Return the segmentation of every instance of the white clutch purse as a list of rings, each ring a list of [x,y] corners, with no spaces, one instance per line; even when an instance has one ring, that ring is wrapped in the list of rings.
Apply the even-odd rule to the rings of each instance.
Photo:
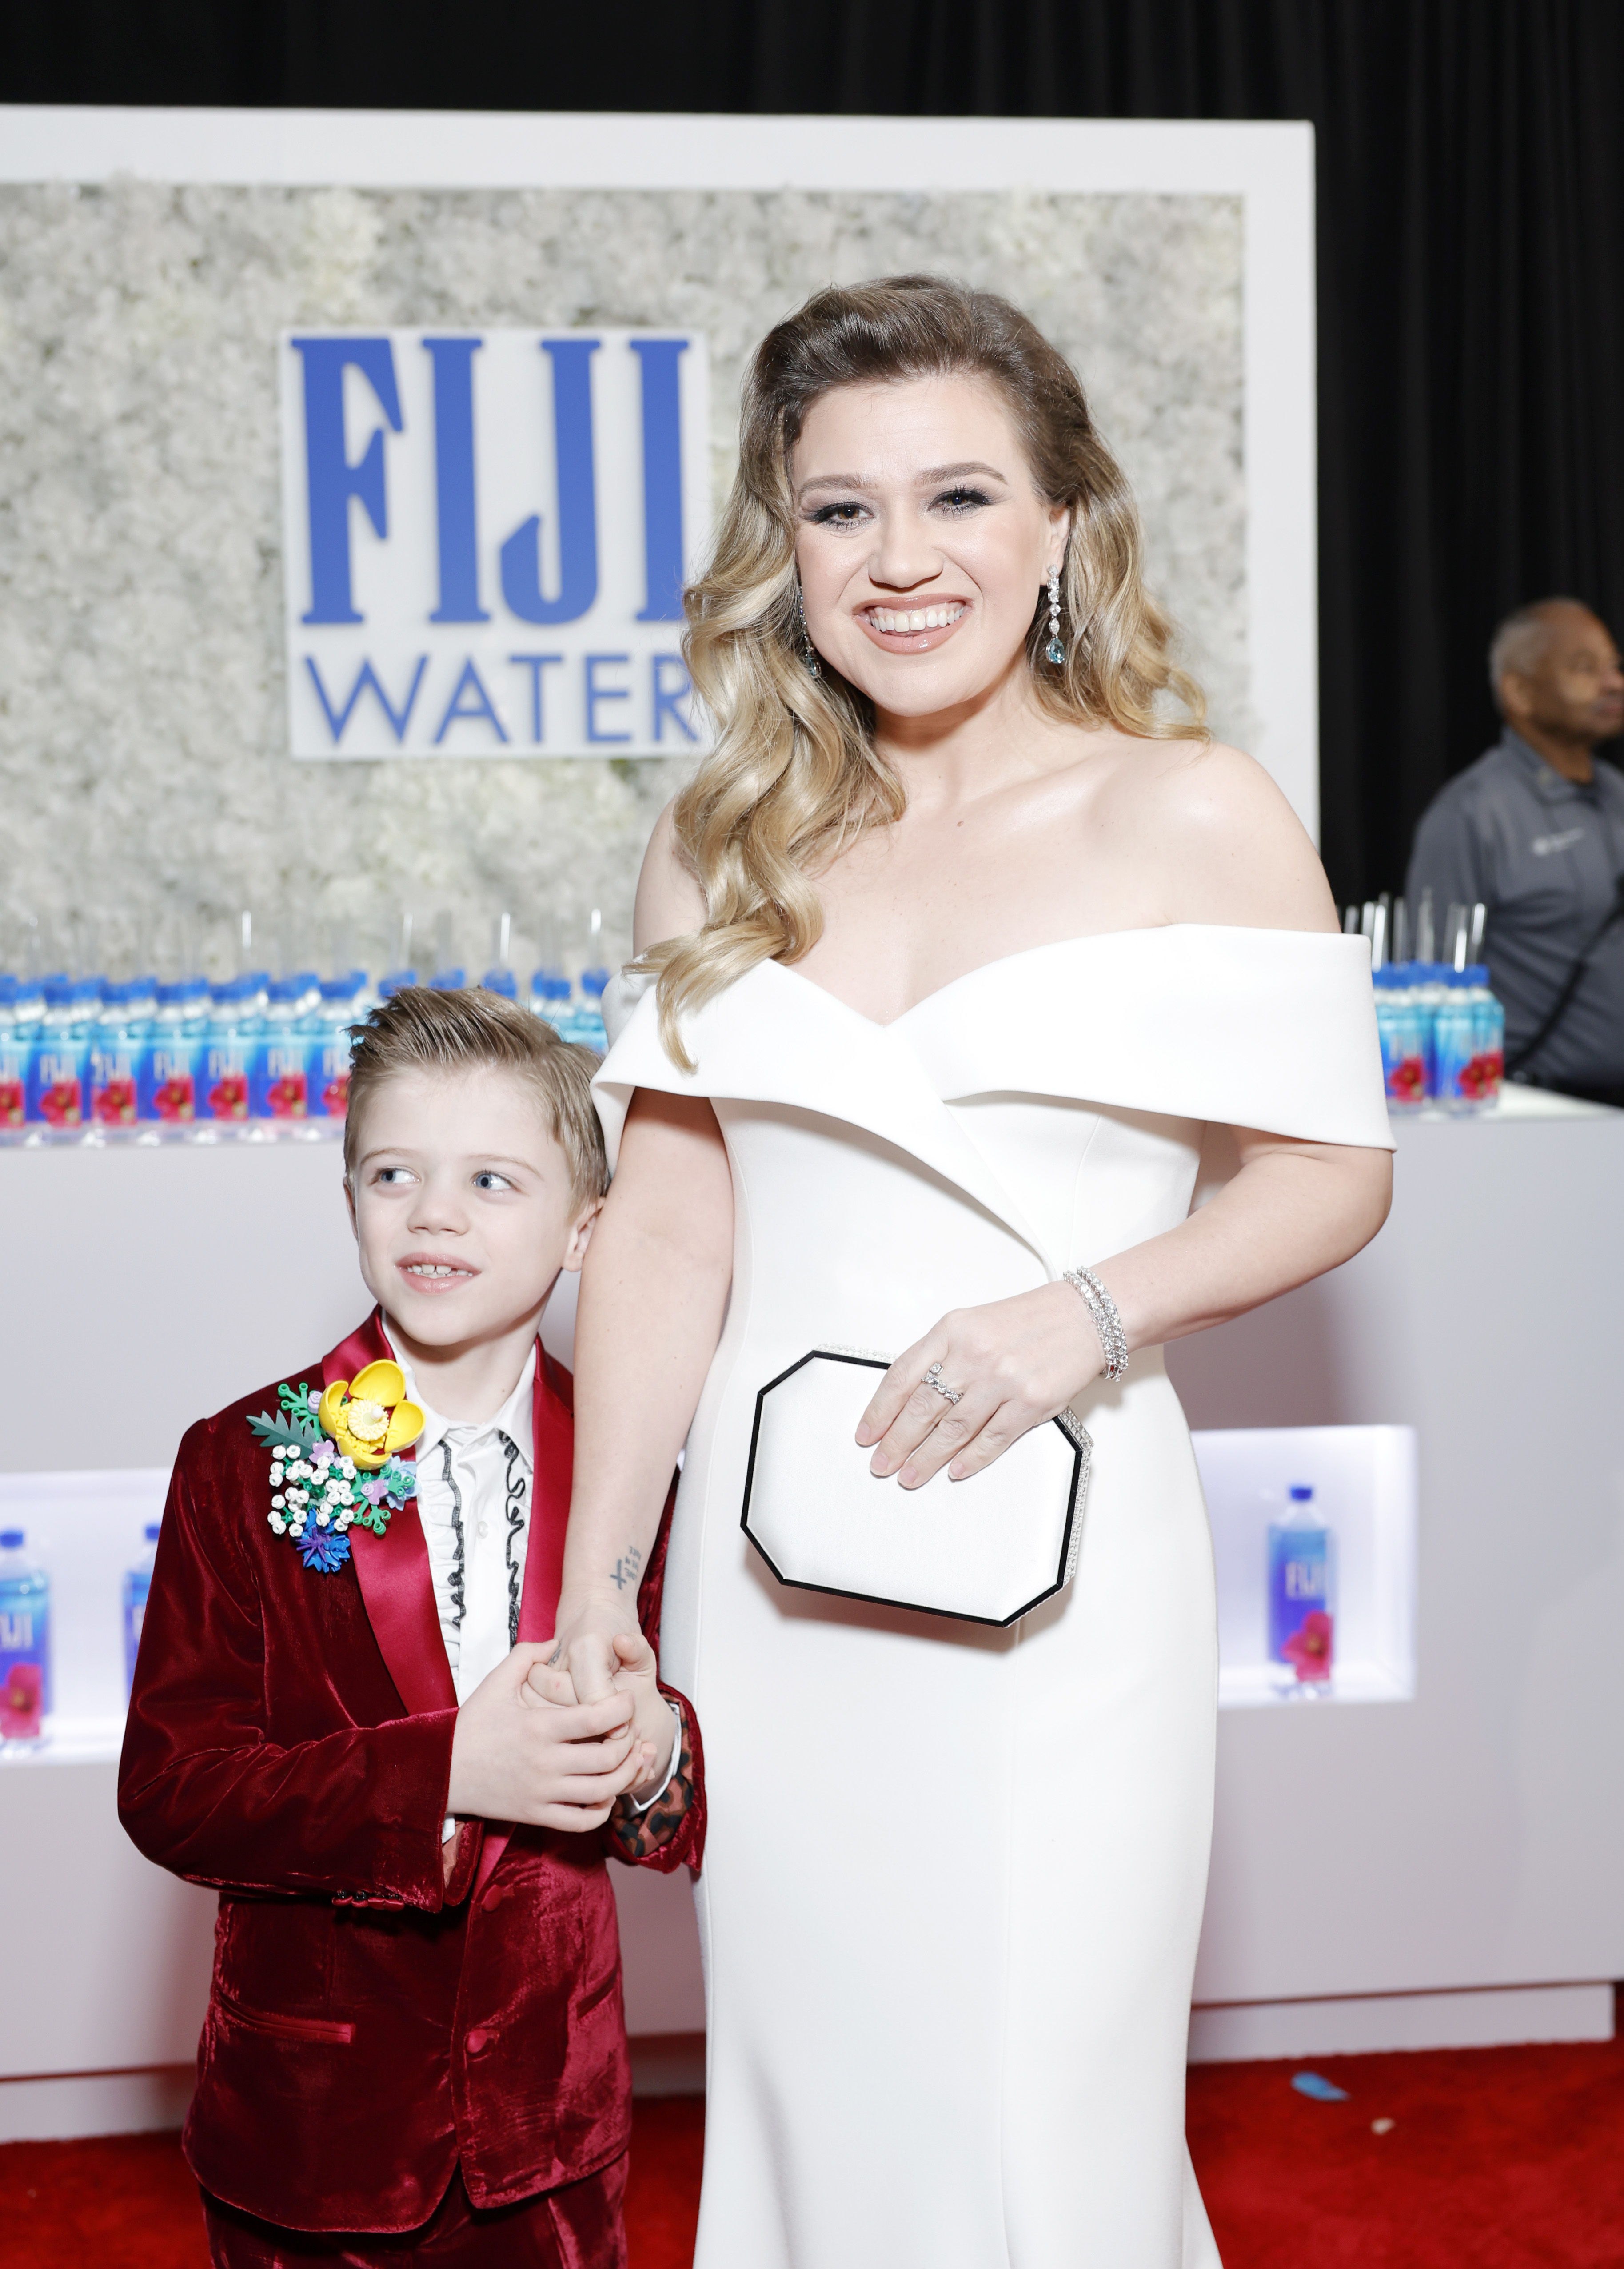
[[[1075,1571],[1093,1450],[1090,1437],[1068,1412],[1027,1432],[986,1469],[962,1482],[949,1481],[944,1469],[919,1489],[908,1491],[867,1470],[872,1451],[857,1445],[854,1431],[888,1359],[841,1349],[814,1349],[758,1391],[742,1517],[744,1533],[780,1583],[1000,1627],[1009,1625],[1063,1587]]]

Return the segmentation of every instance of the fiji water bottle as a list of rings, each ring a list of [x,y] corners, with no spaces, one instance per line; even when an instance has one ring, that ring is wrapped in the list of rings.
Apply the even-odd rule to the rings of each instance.
[[[108,1130],[135,1127],[139,1114],[139,1075],[146,1033],[157,1009],[155,979],[139,978],[107,987],[92,1036],[90,1054],[90,1112],[95,1124]]]
[[[607,1036],[602,1011],[602,996],[610,980],[611,972],[602,965],[582,969],[579,979],[579,1001],[569,1036],[573,1040],[602,1054],[607,1052]]]
[[[33,1032],[44,1004],[38,984],[7,975],[0,978],[0,1141],[20,1135],[26,1118],[27,1081]]]
[[[534,1013],[544,1017],[562,1031],[568,1022],[572,987],[562,968],[554,964],[536,968],[531,979],[531,1006]]]
[[[1427,1061],[1427,1093],[1428,1099],[1436,1099],[1439,1094],[1437,1062],[1437,1022],[1440,1013],[1451,1006],[1453,971],[1449,964],[1432,962],[1416,965],[1416,997],[1424,1019]]]
[[[130,1692],[155,1559],[155,1551],[159,1534],[159,1524],[153,1522],[144,1526],[145,1549],[131,1569],[127,1570],[122,1579],[122,1602],[127,1697]]]
[[[1469,971],[1448,971],[1446,995],[1434,1020],[1435,1079],[1436,1099],[1453,1115],[1466,1115],[1481,1109],[1487,1098],[1488,1067],[1480,1060],[1478,1047],[1480,1020]]]
[[[346,1116],[352,1046],[349,1027],[360,1020],[365,974],[354,970],[347,975],[320,982],[320,1004],[305,1023],[307,1111],[313,1119],[342,1120]]]
[[[0,1532],[0,1738],[33,1740],[41,1736],[41,1717],[52,1708],[49,1640],[49,1591],[48,1576],[24,1558],[25,1534],[11,1527]]]
[[[516,1002],[518,995],[516,977],[512,964],[513,920],[510,913],[504,913],[494,918],[491,927],[491,965],[480,980],[482,988]]]
[[[31,1054],[26,1094],[25,1114],[27,1122],[61,1133],[81,1128],[85,1121],[92,1034],[100,989],[96,979],[72,980],[58,974],[43,981],[44,1009]]]
[[[154,1010],[143,1039],[137,1073],[137,1105],[138,1120],[176,1129],[192,1125],[196,1116],[196,1090],[208,1001],[208,988],[204,979],[159,984]]]
[[[1466,972],[1477,1021],[1476,1047],[1483,1089],[1482,1108],[1490,1108],[1498,1100],[1504,1078],[1505,1010],[1491,989],[1489,970],[1486,965],[1470,965]]]
[[[1268,1532],[1268,1652],[1278,1685],[1288,1690],[1328,1691],[1333,1664],[1333,1541],[1330,1530],[1314,1515],[1312,1487],[1298,1483],[1289,1488],[1290,1511],[1283,1523],[1271,1524]]]
[[[197,1120],[221,1124],[246,1122],[248,1115],[249,1075],[258,1023],[255,1004],[256,979],[249,974],[211,989],[210,1011],[201,1046],[196,1105]]]
[[[307,1072],[308,1036],[303,1028],[301,979],[281,979],[269,984],[267,1003],[259,1022],[250,1061],[248,1114],[255,1120],[283,1122],[304,1120],[307,1114]]]
[[[1427,1055],[1425,1020],[1406,965],[1387,965],[1374,973],[1376,1014],[1382,1055],[1386,1098],[1390,1111],[1419,1110],[1427,1097]]]

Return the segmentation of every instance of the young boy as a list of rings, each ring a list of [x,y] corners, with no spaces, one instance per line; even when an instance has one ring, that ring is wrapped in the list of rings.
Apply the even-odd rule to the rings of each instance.
[[[558,1593],[571,1478],[570,1378],[541,1350],[536,1327],[559,1269],[579,1269],[608,1179],[585,1054],[495,994],[409,989],[372,1014],[355,1046],[344,1147],[346,1191],[373,1314],[331,1354],[189,1430],[181,1446],[162,1526],[120,1772],[121,1819],[150,1859],[220,1892],[214,1975],[184,2149],[199,2182],[217,2269],[413,2261],[611,2269],[625,2261],[622,2214],[631,2103],[615,1913],[603,1851],[667,1870],[700,1857],[704,1814],[698,1733],[687,1702],[660,1689],[653,1645],[626,1639],[615,1695],[587,1706],[545,1662]],[[298,1268],[301,1230],[284,1221],[266,1235],[266,1266]],[[640,1598],[644,1631],[657,1632],[663,1535]]]

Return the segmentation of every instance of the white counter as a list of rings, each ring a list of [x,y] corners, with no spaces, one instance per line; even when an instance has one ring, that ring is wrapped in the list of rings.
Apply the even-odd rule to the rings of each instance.
[[[1624,1266],[1624,1116],[1524,1094],[1487,1121],[1404,1123],[1393,1218],[1377,1243],[1346,1268],[1247,1319],[1171,1349],[1169,1364],[1197,1429],[1414,1428],[1419,1504],[1411,1662],[1343,1700],[1225,1708],[1221,1714],[1217,1825],[1192,2053],[1240,2056],[1609,2031],[1612,1979],[1624,1974],[1624,1748],[1613,1651],[1624,1618],[1624,1452],[1614,1417],[1624,1339],[1615,1315]],[[238,1145],[201,1149],[0,1150],[7,1298],[0,1342],[0,1474],[164,1467],[190,1420],[321,1354],[363,1312],[334,1147]],[[69,1727],[56,1753],[0,1765],[0,1834],[19,1862],[0,1872],[0,1934],[29,1951],[0,2044],[0,2138],[173,2120],[206,1992],[212,1900],[142,1862],[119,1832],[112,1803],[116,1715]],[[632,2032],[682,2035],[702,2024],[697,1945],[685,1881],[618,1871]],[[108,1567],[107,1646],[116,1645],[117,1558]],[[1226,1659],[1226,1700],[1246,1700],[1244,1666]],[[1244,1607],[1245,1568],[1227,1570],[1227,1595]]]

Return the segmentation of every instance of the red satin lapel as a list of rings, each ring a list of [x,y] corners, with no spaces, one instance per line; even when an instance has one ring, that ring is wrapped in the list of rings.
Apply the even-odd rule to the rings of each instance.
[[[570,1504],[572,1466],[572,1429],[570,1376],[553,1362],[538,1342],[533,1394],[533,1478],[531,1512],[519,1624],[519,1642],[538,1644],[552,1637],[561,1589],[565,1538]],[[508,1843],[510,1831],[490,1824],[485,1830],[475,1888],[476,1898],[488,1881]]]
[[[365,1608],[384,1660],[407,1712],[418,1714],[455,1708],[456,1696],[435,1606],[430,1563],[415,1497],[392,1516],[383,1537],[359,1529],[351,1533],[352,1559]],[[328,1355],[322,1364],[323,1386],[352,1378],[370,1362],[395,1360],[376,1308],[365,1322]]]
[[[550,1358],[538,1341],[533,1393],[533,1481],[531,1513],[519,1628],[520,1641],[538,1643],[553,1636],[561,1590],[565,1541],[571,1497],[572,1459],[572,1425],[568,1400],[569,1378]]]

